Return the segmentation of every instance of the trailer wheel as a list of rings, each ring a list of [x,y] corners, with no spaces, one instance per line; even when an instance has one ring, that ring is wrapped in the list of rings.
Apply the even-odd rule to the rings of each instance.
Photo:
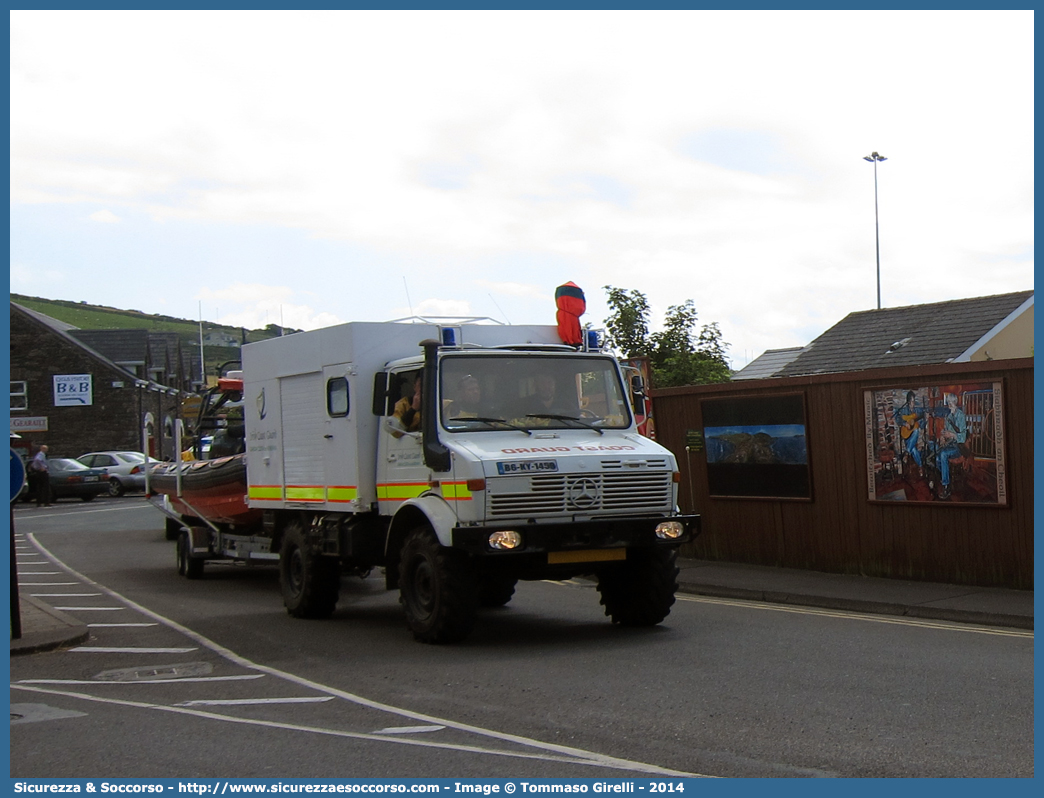
[[[190,556],[191,543],[188,531],[182,531],[177,538],[177,554],[178,574],[192,580],[203,578],[205,560],[201,558],[194,558]]]
[[[479,582],[479,604],[483,607],[490,608],[504,606],[512,599],[518,579],[513,578],[486,574]]]
[[[652,548],[628,551],[628,559],[623,563],[599,571],[597,586],[606,615],[616,624],[633,627],[654,626],[667,617],[674,602],[679,570],[676,563],[677,553],[676,549]]]
[[[281,546],[279,563],[280,585],[286,609],[291,616],[301,618],[320,619],[329,617],[334,611],[338,599],[340,575],[339,565],[336,559],[324,557],[309,549],[302,522],[293,522],[286,529]]]
[[[400,563],[400,602],[404,608],[408,627],[418,641],[434,644],[456,642],[465,638],[472,629],[479,601],[478,590],[475,578],[466,556],[462,553],[440,546],[431,527],[425,524],[409,532],[402,549]]]

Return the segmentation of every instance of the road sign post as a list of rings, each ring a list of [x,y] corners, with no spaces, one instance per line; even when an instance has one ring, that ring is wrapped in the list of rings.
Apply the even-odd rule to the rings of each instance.
[[[10,507],[10,546],[11,554],[10,558],[11,566],[10,582],[11,586],[11,640],[20,639],[22,634],[20,613],[19,592],[17,576],[14,522],[14,503],[21,492],[25,479],[25,468],[20,456],[12,446],[10,453],[11,502]]]

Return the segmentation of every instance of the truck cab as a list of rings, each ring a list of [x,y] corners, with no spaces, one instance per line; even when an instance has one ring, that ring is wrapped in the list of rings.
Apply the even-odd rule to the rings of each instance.
[[[479,604],[507,603],[518,579],[566,578],[588,573],[599,577],[608,614],[621,623],[659,622],[668,612],[675,586],[674,551],[698,531],[698,518],[677,515],[677,468],[672,454],[638,433],[618,363],[608,354],[562,346],[453,347],[433,340],[424,342],[425,357],[393,361],[375,379],[375,410],[381,417],[377,448],[376,478],[379,513],[391,517],[386,547],[388,588],[417,591],[418,567],[426,579],[432,563],[403,560],[411,536],[425,538],[427,547],[460,556],[477,578]],[[646,597],[641,611],[623,595],[632,589],[634,563],[645,563],[638,581],[648,585],[648,570],[659,568],[670,596]],[[631,586],[613,591],[614,582]]]

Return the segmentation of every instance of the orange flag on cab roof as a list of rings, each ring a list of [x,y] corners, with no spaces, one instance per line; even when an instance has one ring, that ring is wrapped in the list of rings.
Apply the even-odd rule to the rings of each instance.
[[[558,309],[556,315],[559,335],[563,343],[574,346],[579,346],[582,342],[582,333],[579,318],[586,310],[586,303],[583,291],[574,282],[568,282],[557,288],[555,293],[556,305]]]

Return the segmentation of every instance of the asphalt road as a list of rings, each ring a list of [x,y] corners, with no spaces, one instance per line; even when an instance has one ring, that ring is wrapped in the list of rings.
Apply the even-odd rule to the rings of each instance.
[[[20,582],[50,604],[92,624],[90,641],[80,648],[11,659],[11,774],[15,777],[667,777],[676,774],[734,777],[1005,777],[1033,775],[1033,633],[682,595],[665,624],[645,631],[615,628],[605,619],[593,586],[583,583],[522,583],[508,607],[484,612],[472,636],[461,645],[436,647],[415,643],[405,627],[395,594],[384,591],[381,577],[345,579],[337,612],[329,621],[294,620],[282,608],[274,568],[208,564],[204,579],[192,582],[176,575],[173,543],[164,539],[162,517],[138,496],[16,510],[16,532],[33,546],[19,554]]]

